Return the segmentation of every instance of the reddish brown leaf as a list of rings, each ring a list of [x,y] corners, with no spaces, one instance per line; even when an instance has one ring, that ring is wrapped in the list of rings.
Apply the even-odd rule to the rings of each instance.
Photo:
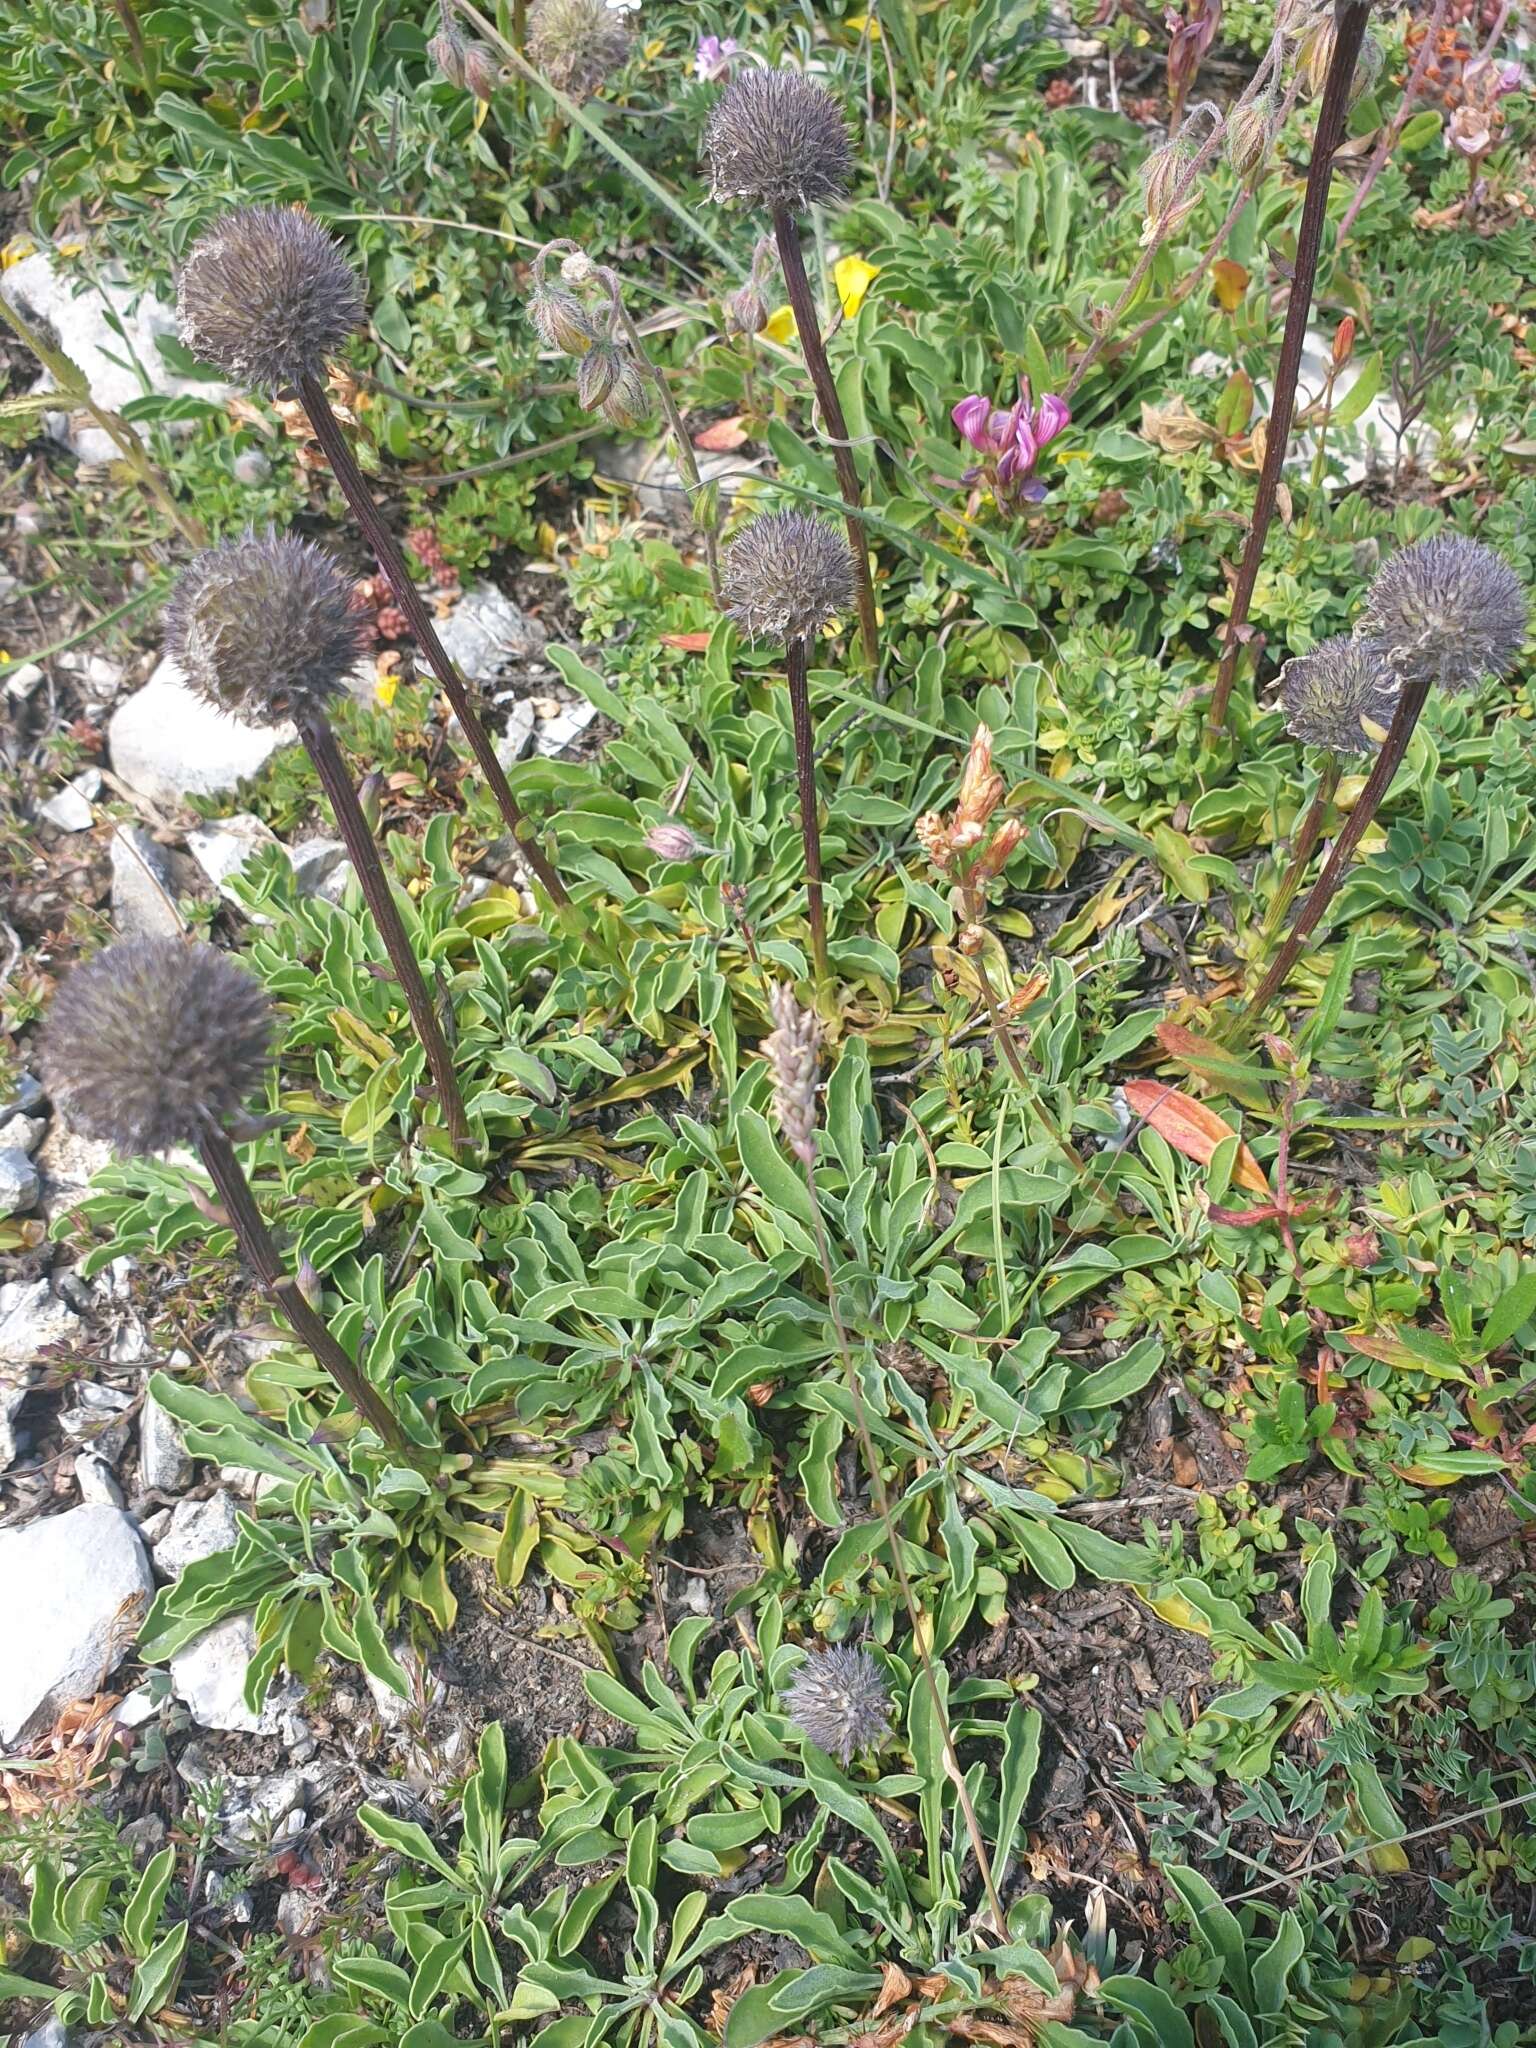
[[[1235,1135],[1230,1125],[1213,1110],[1179,1090],[1151,1078],[1125,1082],[1123,1092],[1132,1114],[1144,1120],[1181,1154],[1202,1163],[1209,1163],[1219,1143]],[[1262,1169],[1246,1144],[1240,1144],[1232,1174],[1233,1181],[1255,1193],[1270,1192]]]
[[[732,452],[744,445],[749,437],[743,425],[743,416],[734,416],[716,421],[693,437],[693,445],[699,449],[712,452]]]
[[[707,631],[696,631],[684,633],[661,634],[659,638],[661,644],[687,653],[701,653],[706,651],[709,645],[711,634]]]

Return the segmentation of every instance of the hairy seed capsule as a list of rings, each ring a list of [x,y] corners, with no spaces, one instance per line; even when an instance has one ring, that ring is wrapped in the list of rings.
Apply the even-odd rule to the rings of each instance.
[[[741,532],[727,550],[722,567],[722,587],[728,613],[751,639],[813,638],[852,603],[855,567],[844,535],[825,522],[796,510],[762,516]]]
[[[1379,746],[1392,717],[1398,692],[1397,680],[1376,641],[1339,635],[1287,663],[1280,678],[1280,696],[1288,732],[1304,744],[1319,747],[1338,755],[1368,755]]]
[[[787,1714],[804,1736],[847,1767],[856,1752],[879,1745],[889,1733],[891,1701],[883,1673],[871,1653],[865,1649],[836,1645],[811,1653],[798,1669],[782,1697]]]
[[[188,347],[242,386],[274,393],[324,375],[326,364],[365,320],[365,303],[361,283],[336,239],[308,214],[265,204],[226,214],[195,243],[176,280],[180,335]]]
[[[342,690],[365,645],[365,619],[355,603],[355,583],[324,550],[304,539],[248,534],[196,556],[178,578],[165,614],[165,646],[192,688],[223,712],[262,725],[320,713]]]
[[[1484,678],[1508,675],[1525,641],[1529,614],[1526,592],[1513,568],[1490,547],[1459,534],[1444,531],[1399,549],[1389,556],[1368,593],[1358,630],[1381,642],[1387,657],[1403,681],[1433,684],[1453,692],[1473,691]]]
[[[739,200],[758,209],[801,211],[813,204],[836,203],[846,196],[851,168],[851,152],[845,117],[840,105],[823,87],[795,72],[749,68],[731,81],[713,106],[703,144],[715,201]]]
[[[131,940],[111,946],[65,980],[51,1007],[42,1044],[42,1068],[50,1093],[75,1132],[110,1144],[123,1157],[134,1157],[195,1143],[204,1130],[229,1123],[259,1086],[269,1058],[272,1021],[268,997],[246,970],[207,944],[169,940]]]

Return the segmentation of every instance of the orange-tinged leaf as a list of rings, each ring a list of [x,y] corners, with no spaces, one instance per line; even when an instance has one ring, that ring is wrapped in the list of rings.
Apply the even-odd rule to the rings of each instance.
[[[1212,1109],[1179,1090],[1150,1078],[1125,1082],[1123,1092],[1132,1114],[1144,1120],[1180,1153],[1203,1164],[1210,1161],[1220,1143],[1236,1135],[1229,1124]],[[1232,1175],[1235,1183],[1257,1194],[1270,1192],[1262,1169],[1247,1145],[1240,1142]]]
[[[1233,313],[1241,303],[1250,280],[1250,272],[1240,264],[1230,259],[1223,258],[1216,261],[1212,267],[1213,286],[1219,303],[1224,311]]]
[[[694,632],[661,634],[659,638],[661,644],[681,651],[692,653],[704,653],[710,644],[711,634],[707,631],[692,631]]]
[[[743,425],[743,416],[734,416],[715,421],[692,438],[695,448],[713,452],[732,452],[745,444],[749,437]]]

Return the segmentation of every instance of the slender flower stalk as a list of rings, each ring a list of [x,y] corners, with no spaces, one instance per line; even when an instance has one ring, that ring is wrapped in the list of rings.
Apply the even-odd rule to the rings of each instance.
[[[393,535],[377,507],[326,394],[325,366],[362,322],[366,311],[362,285],[335,239],[307,214],[261,205],[227,214],[196,242],[176,282],[182,339],[201,356],[218,364],[232,380],[270,392],[293,388],[363,535],[376,557],[408,626],[447,696],[521,855],[558,909],[572,901],[534,836],[532,825],[519,807],[463,680],[446,653]]]
[[[327,713],[361,651],[362,616],[353,605],[353,583],[321,549],[299,539],[248,536],[195,557],[176,585],[166,616],[166,646],[192,687],[216,708],[262,725],[293,718],[322,782],[424,1051],[451,1142],[457,1150],[470,1144],[470,1131],[449,1051]]]
[[[982,1830],[957,1755],[944,1698],[925,1638],[927,1626],[912,1584],[841,1307],[830,1251],[830,1242],[816,1183],[816,1132],[820,1026],[813,1012],[801,1008],[789,986],[775,983],[769,994],[775,1029],[762,1046],[773,1080],[775,1114],[786,1143],[802,1166],[810,1205],[814,1234],[838,1351],[872,1494],[912,1632],[912,1641],[940,1735],[948,1775],[955,1788],[997,1933],[1004,1934],[1006,1921]]]
[[[815,743],[808,682],[809,643],[850,603],[856,575],[849,551],[832,526],[806,514],[785,511],[760,518],[742,532],[727,551],[721,580],[729,614],[751,639],[769,638],[783,641],[795,745],[807,887],[807,911],[817,982],[825,983],[829,973],[815,771]]]
[[[805,267],[796,216],[814,203],[836,203],[845,198],[851,162],[846,122],[839,104],[821,86],[795,73],[747,68],[727,86],[711,113],[705,143],[715,200],[738,199],[769,215],[802,351],[821,412],[845,508],[864,658],[872,670],[878,665],[878,623],[862,509],[862,492],[846,423]]]
[[[1341,884],[1360,841],[1390,788],[1432,687],[1465,694],[1488,678],[1503,678],[1514,664],[1525,638],[1529,617],[1526,595],[1514,571],[1494,550],[1456,534],[1437,534],[1395,552],[1384,565],[1370,591],[1360,621],[1359,636],[1398,680],[1399,689],[1389,728],[1366,783],[1285,941],[1239,1021],[1257,1020],[1282,987]]]
[[[1350,233],[1364,202],[1385,166],[1417,101],[1428,67],[1437,50],[1439,38],[1450,0],[1434,0],[1434,4],[1400,103],[1391,122],[1385,127],[1360,182],[1351,198],[1339,225],[1338,241],[1341,246]]]
[[[123,1158],[193,1146],[214,1183],[243,1256],[298,1336],[357,1411],[393,1450],[408,1451],[407,1439],[390,1407],[332,1334],[281,1259],[236,1154],[228,1128],[239,1119],[269,1065],[272,1019],[266,994],[246,971],[205,943],[143,939],[113,945],[68,978],[54,1001],[44,1036],[43,1065],[53,1099],[81,1135],[106,1142]]]
[[[1274,509],[1294,415],[1296,388],[1316,279],[1334,157],[1341,142],[1369,12],[1369,0],[1334,0],[1333,33],[1298,231],[1296,255],[1260,473],[1249,532],[1234,586],[1210,713],[1208,736],[1213,740],[1223,731],[1239,658],[1247,639],[1248,615]]]

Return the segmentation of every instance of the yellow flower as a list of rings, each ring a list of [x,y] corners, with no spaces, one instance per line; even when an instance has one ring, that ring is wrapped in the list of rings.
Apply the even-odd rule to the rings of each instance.
[[[780,345],[787,345],[795,338],[796,330],[792,307],[787,304],[780,307],[771,315],[762,331],[768,339]]]
[[[386,672],[377,674],[375,681],[375,692],[378,702],[385,708],[392,708],[396,698],[400,680],[397,668],[392,668]]]
[[[883,37],[880,23],[863,14],[845,18],[845,26],[859,36],[867,32],[869,41],[877,42]]]
[[[833,267],[833,276],[845,318],[852,319],[857,315],[870,285],[879,273],[878,267],[870,264],[860,256],[850,255],[839,259]]]
[[[26,235],[19,235],[12,238],[0,251],[0,269],[7,269],[35,252],[35,243]]]

